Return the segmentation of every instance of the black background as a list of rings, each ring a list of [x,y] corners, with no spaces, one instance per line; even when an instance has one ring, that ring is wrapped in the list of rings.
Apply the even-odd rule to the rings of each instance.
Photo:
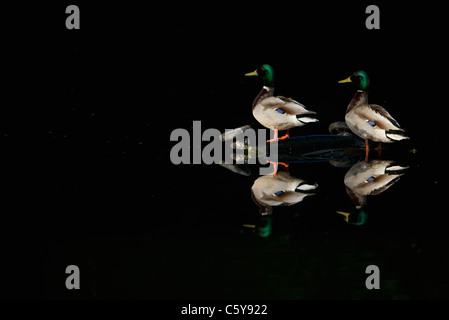
[[[439,5],[390,4],[378,3],[381,11],[381,30],[365,29],[365,7],[372,3],[326,2],[275,4],[262,3],[247,7],[224,3],[148,5],[126,3],[80,4],[81,30],[65,29],[65,4],[5,7],[2,30],[4,35],[4,102],[0,110],[0,143],[2,147],[2,228],[5,276],[4,296],[10,298],[269,298],[447,298],[447,283],[443,271],[447,264],[447,242],[448,220],[444,212],[443,197],[446,143],[445,116],[446,71],[443,6]],[[386,197],[374,210],[387,213],[365,229],[349,230],[338,221],[319,218],[318,213],[339,210],[331,200],[339,199],[338,205],[352,206],[344,193],[334,193],[331,184],[323,184],[323,206],[304,203],[307,214],[296,224],[287,218],[277,223],[288,230],[265,242],[239,230],[242,223],[256,219],[257,211],[249,196],[251,181],[214,166],[173,166],[169,160],[170,134],[174,128],[190,129],[194,120],[202,120],[202,127],[224,129],[255,122],[250,111],[251,102],[260,89],[260,80],[242,76],[264,63],[272,64],[276,73],[276,94],[291,96],[319,114],[320,123],[298,130],[293,134],[326,133],[329,123],[343,119],[345,108],[355,88],[336,84],[356,70],[365,70],[371,78],[370,100],[385,106],[407,131],[418,153],[404,155],[416,168],[415,175],[402,182],[409,187],[397,197]],[[378,256],[387,270],[411,270],[399,276],[391,271],[391,290],[369,295],[354,284],[364,282],[364,261],[376,262]],[[262,264],[269,270],[298,263],[304,254],[311,260],[303,262],[318,271],[298,276],[271,278],[264,269],[250,270]],[[78,264],[83,273],[82,290],[75,292],[64,289],[66,265]],[[297,167],[292,172],[313,180],[333,180],[333,168],[319,167],[320,176]],[[348,271],[339,279],[323,274],[325,261],[331,270],[340,267]],[[375,251],[356,268],[351,257],[370,250]],[[351,244],[347,263],[337,252],[341,246]],[[425,247],[427,256],[415,259],[416,242]],[[337,173],[340,183],[345,171]],[[393,287],[398,280],[400,289]]]

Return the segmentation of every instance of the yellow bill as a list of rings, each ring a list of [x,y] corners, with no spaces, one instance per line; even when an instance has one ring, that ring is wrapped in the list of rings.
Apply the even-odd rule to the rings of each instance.
[[[249,73],[246,73],[245,76],[258,76],[257,70],[254,71]]]
[[[350,213],[339,211],[336,212],[344,216],[344,220],[347,222],[349,222],[349,217]]]
[[[338,83],[344,83],[353,82],[351,80],[351,76],[343,80],[338,81]]]

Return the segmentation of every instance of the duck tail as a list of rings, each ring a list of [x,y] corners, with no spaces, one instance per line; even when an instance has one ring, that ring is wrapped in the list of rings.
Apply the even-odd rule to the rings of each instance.
[[[400,130],[389,130],[385,132],[385,133],[387,137],[388,138],[393,141],[398,141],[408,139],[410,138],[406,135],[405,135],[404,131]]]
[[[317,112],[309,111],[306,113],[296,115],[296,118],[301,122],[305,123],[318,122],[319,120],[315,117],[316,113]]]

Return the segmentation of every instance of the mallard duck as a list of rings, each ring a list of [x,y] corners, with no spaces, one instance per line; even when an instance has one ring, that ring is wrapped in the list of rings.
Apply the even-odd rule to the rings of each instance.
[[[371,195],[377,195],[383,192],[393,185],[403,175],[408,167],[401,166],[390,160],[372,160],[368,162],[362,161],[356,164],[349,169],[344,178],[344,183],[348,194],[358,209],[362,208],[366,203],[366,196]]]
[[[310,196],[316,194],[312,192],[319,186],[316,184],[310,184],[301,179],[292,177],[288,172],[279,172],[277,176],[268,175],[262,176],[256,179],[251,189],[253,199],[255,203],[262,207],[260,209],[261,214],[271,214],[271,206],[290,206],[302,201],[306,196]]]
[[[366,146],[366,159],[368,158],[369,148],[369,140],[379,143],[379,147],[375,149],[380,150],[381,142],[389,143],[401,140],[408,139],[398,122],[382,107],[376,104],[368,104],[368,93],[367,89],[369,85],[369,79],[367,73],[363,71],[357,71],[347,78],[337,83],[353,83],[359,87],[348,106],[346,111],[345,122],[353,133],[365,140]]]
[[[268,64],[264,64],[254,71],[244,75],[247,76],[257,76],[263,79],[263,87],[254,100],[252,107],[253,114],[257,121],[267,128],[274,130],[274,138],[266,142],[278,141],[289,137],[289,129],[295,127],[299,127],[309,123],[318,121],[314,116],[317,112],[307,110],[305,106],[292,99],[281,96],[273,96],[274,90],[274,72],[272,67]],[[278,130],[287,130],[287,133],[278,139]]]

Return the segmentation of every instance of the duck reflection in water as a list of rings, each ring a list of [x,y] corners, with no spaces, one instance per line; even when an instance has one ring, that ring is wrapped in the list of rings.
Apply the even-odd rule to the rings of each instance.
[[[252,198],[259,207],[261,215],[272,214],[272,206],[290,206],[303,201],[305,197],[314,195],[313,191],[318,187],[317,183],[313,184],[306,183],[304,180],[293,177],[288,173],[283,171],[274,176],[275,175],[269,175],[261,176],[255,180],[251,189]]]
[[[330,125],[329,130],[331,134],[302,136],[285,139],[279,143],[278,163],[274,164],[274,170],[271,174],[260,176],[254,181],[251,190],[252,199],[259,208],[261,222],[256,225],[244,225],[255,229],[256,233],[262,236],[269,236],[271,228],[271,216],[274,206],[290,206],[300,202],[306,197],[314,194],[317,184],[309,184],[298,178],[293,177],[289,173],[290,166],[304,163],[327,162],[333,166],[339,168],[351,166],[344,178],[344,182],[347,193],[355,205],[355,209],[352,214],[340,211],[336,211],[344,216],[346,222],[357,225],[364,225],[367,217],[366,204],[367,196],[380,194],[396,183],[408,167],[402,166],[391,160],[369,159],[363,157],[365,146],[363,140],[353,134],[344,122],[335,122]],[[251,167],[231,164],[222,164],[222,166],[236,173],[247,176],[251,175]],[[398,156],[405,151],[404,148],[386,149],[387,153],[391,152]],[[277,164],[284,164],[285,170],[277,172]],[[245,148],[245,142],[242,146],[234,144],[233,149]],[[256,149],[263,154],[267,151]],[[232,132],[226,136],[232,136]],[[247,152],[248,157],[252,154]]]
[[[385,191],[398,181],[408,167],[398,165],[395,161],[389,160],[371,160],[367,162],[363,161],[359,162],[351,167],[346,174],[344,178],[344,182],[347,194],[348,194],[355,206],[357,214],[355,220],[352,216],[350,221],[349,217],[350,213],[340,211],[336,211],[345,217],[346,222],[358,225],[363,225],[365,222],[367,217],[366,208],[367,196],[377,195]],[[356,220],[356,222],[351,221]]]
[[[249,227],[254,229],[255,233],[262,237],[268,237],[271,233],[272,211],[274,206],[291,206],[303,201],[305,197],[315,195],[314,191],[318,186],[318,184],[310,184],[299,178],[292,177],[288,172],[281,171],[276,175],[267,175],[258,177],[254,182],[251,188],[251,193],[254,203],[259,207],[259,211],[261,215],[260,222],[256,225],[244,225],[244,227]]]

